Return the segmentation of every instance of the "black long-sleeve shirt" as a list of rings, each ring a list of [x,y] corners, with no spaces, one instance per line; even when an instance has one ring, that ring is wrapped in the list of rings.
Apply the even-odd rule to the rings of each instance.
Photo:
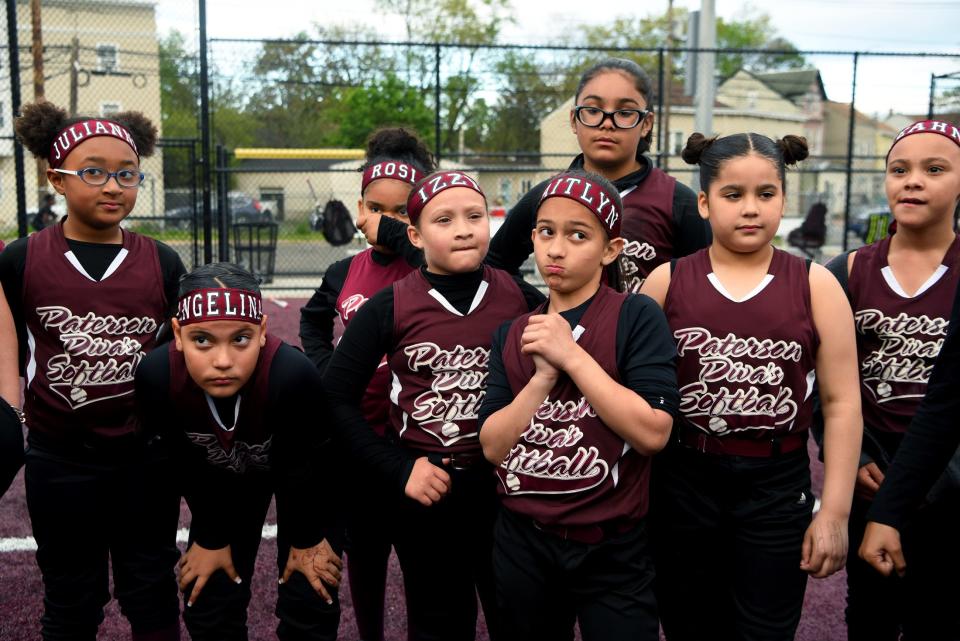
[[[673,417],[678,413],[679,399],[676,374],[676,347],[663,312],[653,300],[645,295],[630,294],[624,302],[618,318],[615,349],[618,372],[621,384],[645,399],[653,408],[668,411]],[[480,429],[488,417],[514,400],[515,394],[510,386],[502,358],[503,348],[512,322],[506,322],[495,332],[490,355],[487,391],[478,413]],[[593,299],[592,298],[579,306],[560,313],[573,329],[577,325]]]
[[[360,409],[362,396],[381,359],[390,351],[394,343],[393,286],[385,288],[373,296],[356,312],[328,363],[323,381],[332,410],[333,425],[353,460],[365,470],[375,472],[391,491],[402,494],[416,458],[394,443],[377,436],[365,420]],[[421,268],[425,277],[457,310],[466,313],[474,298],[483,276],[483,269],[468,274],[436,275]],[[531,310],[543,302],[544,297],[535,289],[517,277],[518,284]]]
[[[904,437],[868,513],[868,519],[900,529],[920,505],[924,498],[944,471],[960,444],[960,352],[960,286],[954,300],[947,336],[938,356],[927,387],[927,392]]]
[[[228,544],[234,528],[235,516],[247,509],[243,488],[249,483],[269,483],[273,485],[277,503],[278,524],[293,547],[308,548],[326,538],[338,550],[342,545],[340,500],[342,475],[335,472],[338,457],[329,433],[325,396],[319,370],[295,348],[283,343],[274,356],[270,369],[267,404],[263,414],[273,433],[269,472],[248,471],[242,474],[208,464],[205,451],[193,445],[186,436],[186,427],[170,397],[170,367],[168,349],[153,350],[142,362],[136,373],[136,401],[145,434],[149,439],[158,436],[168,443],[181,473],[182,495],[187,498],[192,513],[191,534],[200,546],[217,550]],[[229,416],[235,405],[235,397],[217,404],[219,414]]]
[[[13,242],[0,253],[0,281],[12,315],[17,331],[20,355],[21,373],[25,364],[27,344],[26,323],[23,305],[23,287],[28,248],[28,238],[24,237]],[[99,280],[122,248],[122,244],[110,244],[92,243],[66,239],[67,244],[87,273],[93,278]],[[173,317],[176,313],[180,277],[186,272],[185,266],[176,251],[164,243],[154,240],[157,248],[165,296],[168,306],[167,318]]]

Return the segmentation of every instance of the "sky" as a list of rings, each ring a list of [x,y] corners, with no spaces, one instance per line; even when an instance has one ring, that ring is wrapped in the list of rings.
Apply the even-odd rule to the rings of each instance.
[[[857,77],[857,108],[869,114],[885,114],[890,110],[906,113],[925,113],[931,74],[960,73],[960,0],[770,0],[763,2],[736,0],[716,0],[717,16],[734,19],[753,16],[762,11],[770,15],[774,29],[802,50],[928,52],[958,54],[953,58],[887,57],[861,57]],[[374,0],[326,1],[302,0],[207,0],[208,31],[211,38],[281,38],[306,29],[315,21],[326,25],[358,23],[373,26],[387,40],[402,40],[404,36],[401,19],[375,15]],[[504,29],[500,42],[519,44],[557,44],[557,33],[571,33],[578,25],[607,23],[622,15],[639,16],[666,11],[667,0],[649,0],[628,4],[639,8],[633,12],[621,12],[608,8],[618,3],[592,4],[584,0],[512,0],[515,22]],[[810,56],[809,61],[820,69],[830,99],[843,102],[851,100],[852,56]],[[186,32],[196,26],[196,2],[185,0],[158,0],[158,21],[161,32],[176,28]],[[697,10],[700,0],[675,0],[675,6]],[[584,5],[605,7],[598,15],[585,14]],[[960,80],[946,81],[938,86],[960,86]]]

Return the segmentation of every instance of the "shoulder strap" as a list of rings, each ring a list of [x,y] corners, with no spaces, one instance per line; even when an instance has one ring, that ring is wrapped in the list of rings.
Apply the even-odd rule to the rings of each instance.
[[[670,270],[671,276],[674,274],[677,263],[678,258],[672,258],[670,261]]]
[[[848,285],[849,276],[848,269],[848,260],[849,254],[857,250],[850,250],[835,257],[826,264],[826,268],[833,274],[840,284],[849,301],[850,295]]]

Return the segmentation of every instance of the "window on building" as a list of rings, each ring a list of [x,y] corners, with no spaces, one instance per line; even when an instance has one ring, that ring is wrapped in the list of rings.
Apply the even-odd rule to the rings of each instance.
[[[109,73],[115,71],[119,68],[118,59],[118,46],[115,44],[96,44],[97,70]]]
[[[679,131],[672,131],[673,139],[673,143],[669,151],[671,155],[679,155],[682,151],[685,145],[683,132]]]
[[[120,102],[100,102],[100,113],[101,117],[108,118],[113,116],[123,110]]]
[[[747,91],[747,109],[754,110],[757,108],[758,92],[754,90]]]

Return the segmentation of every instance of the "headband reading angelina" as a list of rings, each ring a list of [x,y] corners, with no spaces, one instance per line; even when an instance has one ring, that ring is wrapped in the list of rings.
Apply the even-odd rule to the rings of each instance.
[[[179,298],[177,320],[181,326],[197,323],[222,320],[241,321],[259,325],[263,319],[261,295],[255,292],[241,289],[225,288],[196,289]]]

